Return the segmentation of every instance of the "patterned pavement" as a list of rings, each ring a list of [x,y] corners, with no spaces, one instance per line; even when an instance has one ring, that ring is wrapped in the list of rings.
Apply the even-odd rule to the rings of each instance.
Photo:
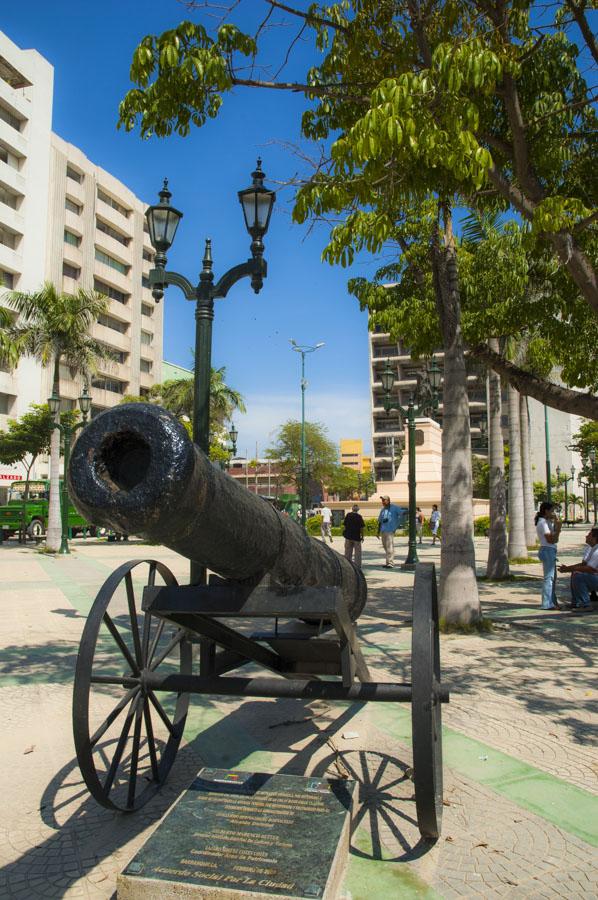
[[[114,898],[116,877],[193,775],[204,764],[260,770],[349,776],[359,783],[350,858],[342,896],[348,900],[385,900],[396,897],[581,898],[598,896],[595,860],[598,840],[596,685],[592,667],[598,614],[542,613],[539,609],[539,565],[517,567],[519,579],[502,585],[479,582],[484,612],[496,622],[493,632],[476,636],[445,635],[441,641],[443,679],[451,688],[451,702],[443,708],[445,798],[442,835],[435,844],[420,841],[415,820],[409,710],[399,704],[335,704],[281,700],[193,699],[184,740],[165,789],[137,814],[123,815],[100,808],[88,794],[75,763],[70,720],[73,671],[83,622],[99,586],[115,567],[130,558],[160,558],[185,582],[188,563],[165,548],[75,540],[71,557],[54,558],[10,542],[0,547],[0,710],[2,718],[3,784],[0,829],[0,898]],[[362,647],[374,675],[381,680],[409,681],[411,574],[382,568],[380,545],[367,538],[363,562],[369,586],[369,604],[359,623]],[[585,529],[570,529],[561,539],[560,554],[568,559],[578,559]],[[421,559],[438,561],[440,548],[423,545]],[[478,557],[483,563],[486,541],[478,540]]]

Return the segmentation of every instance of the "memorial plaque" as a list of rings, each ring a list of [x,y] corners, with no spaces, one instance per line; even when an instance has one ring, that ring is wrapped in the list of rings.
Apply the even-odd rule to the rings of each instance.
[[[254,900],[265,898],[332,900],[337,897],[348,854],[351,808],[355,783],[336,779],[266,774],[205,767],[118,878],[118,900],[155,900],[168,897],[237,898],[245,896]]]

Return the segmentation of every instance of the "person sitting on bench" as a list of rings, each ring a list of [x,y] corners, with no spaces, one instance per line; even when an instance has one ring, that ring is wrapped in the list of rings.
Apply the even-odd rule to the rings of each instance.
[[[571,565],[560,565],[558,572],[571,572],[571,592],[572,600],[571,609],[591,609],[590,592],[598,591],[598,527],[593,527],[587,534],[585,540],[587,545],[582,562]]]

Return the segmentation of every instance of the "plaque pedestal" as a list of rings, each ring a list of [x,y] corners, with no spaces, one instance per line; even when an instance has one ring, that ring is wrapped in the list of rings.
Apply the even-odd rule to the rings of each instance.
[[[274,900],[334,900],[338,897],[348,854],[354,782],[339,780],[204,768],[119,876],[117,883],[117,900],[164,900],[171,897],[210,900]]]

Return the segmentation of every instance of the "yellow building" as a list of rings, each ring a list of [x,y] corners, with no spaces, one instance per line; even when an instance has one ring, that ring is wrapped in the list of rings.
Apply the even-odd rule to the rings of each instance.
[[[371,471],[371,457],[363,455],[363,441],[360,439],[341,439],[340,446],[340,461],[341,465],[360,473],[366,473]]]

